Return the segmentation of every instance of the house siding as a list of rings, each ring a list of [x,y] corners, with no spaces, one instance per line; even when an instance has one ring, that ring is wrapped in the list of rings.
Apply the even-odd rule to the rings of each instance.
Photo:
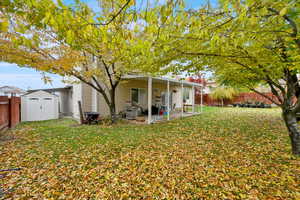
[[[92,88],[88,85],[84,83],[83,85],[82,83],[82,106],[83,112],[89,112],[93,111],[92,100],[93,96],[91,95],[93,94],[92,91],[93,88]]]
[[[83,101],[82,96],[82,85],[84,84],[73,84],[72,102],[73,112],[73,118],[78,119],[79,121],[80,117],[79,109],[78,105],[78,101]]]
[[[147,104],[148,92],[148,85],[147,81],[139,80],[123,80],[119,85],[116,90],[116,109],[117,113],[118,113],[125,110],[126,106],[130,105],[131,101],[131,90],[132,88],[136,88],[145,89],[146,93],[146,98],[145,96],[146,101],[142,104],[140,105],[144,108],[142,109],[147,109],[148,103]],[[182,97],[181,86],[170,85],[170,92],[173,91],[177,91],[173,93],[172,92],[173,105],[169,105],[172,106],[175,104],[175,108],[181,108],[183,104],[182,103]],[[167,84],[166,82],[160,83],[154,82],[152,88],[153,88],[152,103],[156,102],[155,101],[155,96],[160,96],[161,92],[166,92],[167,90]],[[99,111],[101,116],[108,116],[109,114],[109,109],[104,100],[102,96],[103,95],[99,95]],[[184,87],[190,89],[193,87]]]
[[[59,97],[60,115],[63,116],[72,116],[72,105],[71,107],[72,103],[72,92],[71,90],[68,90],[64,91],[60,91],[56,93]]]
[[[78,85],[72,86],[74,87],[73,94],[73,106],[74,118],[79,119],[78,100],[82,101],[82,107],[84,112],[95,111],[99,112],[101,117],[106,117],[110,115],[109,108],[104,99],[103,96],[88,85],[83,83]],[[131,79],[129,80],[124,80],[120,83],[116,89],[116,112],[118,113],[125,110],[127,106],[131,104],[131,89],[136,88],[145,89],[146,93],[145,101],[141,105],[144,110],[148,108],[147,98],[148,100],[148,84],[147,80],[135,80]],[[173,108],[175,103],[175,108],[182,108],[182,95],[181,86],[170,83],[170,91],[172,94],[173,105],[169,105]],[[155,105],[156,96],[160,96],[162,92],[167,92],[167,82],[153,82],[152,89],[153,89],[152,102]],[[185,88],[191,89],[192,87],[185,86]],[[171,92],[175,90],[177,92]]]
[[[100,114],[101,117],[105,117],[110,115],[109,107],[108,107],[107,103],[106,103],[104,98],[103,95],[99,94],[98,97],[99,101],[98,99],[98,109],[97,109]]]

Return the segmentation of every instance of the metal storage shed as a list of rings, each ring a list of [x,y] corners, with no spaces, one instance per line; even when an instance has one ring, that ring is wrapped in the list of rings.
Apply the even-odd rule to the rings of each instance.
[[[21,96],[21,121],[38,121],[54,119],[58,119],[59,117],[59,109],[58,96],[49,93],[41,90],[37,91],[25,94],[26,95]]]

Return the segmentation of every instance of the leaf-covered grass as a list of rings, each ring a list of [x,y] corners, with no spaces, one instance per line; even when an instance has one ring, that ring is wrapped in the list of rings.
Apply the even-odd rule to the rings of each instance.
[[[16,130],[9,133],[15,135],[15,140],[0,142],[0,169],[22,167],[21,171],[8,173],[5,178],[0,179],[1,187],[6,190],[13,189],[4,197],[15,199],[136,199],[286,199],[300,199],[300,159],[295,157],[291,156],[288,136],[278,109],[216,108],[211,108],[201,115],[153,125],[130,125],[121,123],[113,127],[97,126],[77,126],[73,120],[59,120],[21,124]]]

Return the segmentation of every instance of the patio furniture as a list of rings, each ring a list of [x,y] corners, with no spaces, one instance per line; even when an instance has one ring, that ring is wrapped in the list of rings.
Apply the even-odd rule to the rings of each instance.
[[[300,120],[300,113],[296,113],[296,119],[298,123]]]
[[[184,112],[188,112],[188,108],[191,107],[192,109],[193,105],[189,104],[184,104],[183,109]]]
[[[100,114],[97,112],[86,112],[84,113],[85,117],[85,123],[88,124],[96,124],[100,121],[98,119]]]
[[[126,115],[126,119],[130,120],[134,120],[138,117],[139,113],[139,107],[135,106],[129,106],[125,111]]]
[[[271,108],[271,105],[269,104],[265,104],[265,106],[263,107],[267,108]]]

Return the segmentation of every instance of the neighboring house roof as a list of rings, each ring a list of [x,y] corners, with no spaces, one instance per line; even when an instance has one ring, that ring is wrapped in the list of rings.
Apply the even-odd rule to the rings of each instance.
[[[209,86],[213,86],[217,87],[217,83],[214,81],[207,81],[207,85]]]
[[[1,93],[6,94],[24,94],[25,92],[25,91],[17,87],[11,86],[4,86],[0,87],[0,95]]]
[[[160,81],[170,81],[168,82],[176,84],[181,85],[181,84],[191,86],[202,87],[202,84],[191,82],[184,80],[180,80],[172,79],[164,77],[152,77],[153,80]],[[135,79],[146,80],[150,77],[149,76],[139,75],[126,75],[121,78],[123,79]]]

